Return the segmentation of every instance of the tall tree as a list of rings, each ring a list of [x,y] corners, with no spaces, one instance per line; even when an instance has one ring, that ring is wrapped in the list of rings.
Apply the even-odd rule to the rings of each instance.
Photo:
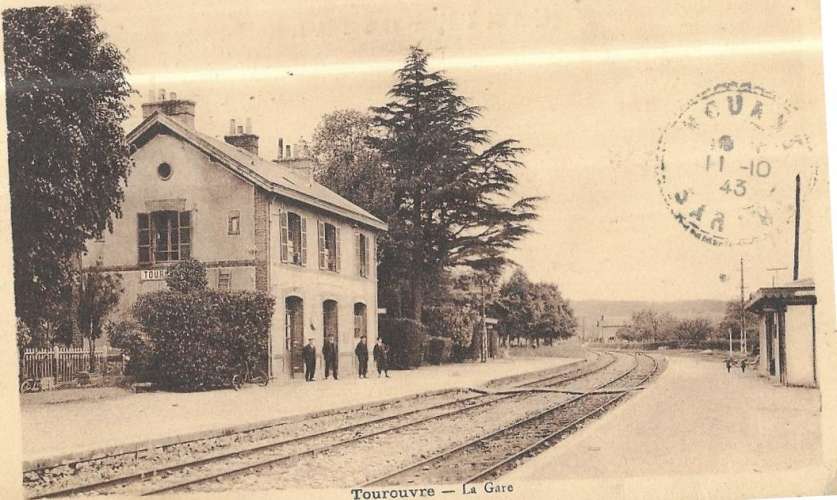
[[[33,328],[39,328],[48,304],[70,303],[76,265],[73,257],[84,251],[86,240],[100,237],[106,229],[112,229],[113,217],[119,217],[124,185],[131,162],[121,123],[128,117],[127,99],[132,90],[126,79],[126,68],[122,54],[97,27],[95,13],[90,7],[64,7],[8,9],[3,12],[9,162],[16,307],[17,315]]]
[[[379,152],[369,144],[369,138],[375,135],[372,115],[355,110],[345,109],[335,111],[324,115],[313,134],[311,152],[316,164],[314,175],[317,181],[380,218],[385,219],[390,215],[391,188],[390,177],[381,161]]]
[[[532,299],[532,284],[522,269],[516,269],[506,282],[500,287],[499,298],[496,305],[496,309],[500,323],[500,330],[507,342],[511,337],[518,339],[522,336],[528,338],[531,333],[531,328],[537,316]]]
[[[382,252],[382,267],[392,270],[405,286],[406,298],[403,313],[409,318],[420,319],[428,277],[438,275],[444,268],[461,265],[481,270],[496,268],[508,262],[505,252],[531,231],[529,223],[536,218],[535,207],[538,198],[528,197],[506,204],[507,199],[517,182],[514,169],[524,166],[519,159],[524,150],[516,140],[510,139],[491,144],[489,131],[475,127],[472,123],[480,117],[480,108],[468,104],[466,98],[457,94],[457,85],[441,72],[428,71],[428,53],[417,47],[412,47],[403,67],[396,72],[397,81],[388,94],[394,99],[384,106],[373,108],[374,123],[381,131],[379,137],[370,137],[369,143],[377,149],[392,178],[392,211],[388,220],[392,242],[389,252]]]

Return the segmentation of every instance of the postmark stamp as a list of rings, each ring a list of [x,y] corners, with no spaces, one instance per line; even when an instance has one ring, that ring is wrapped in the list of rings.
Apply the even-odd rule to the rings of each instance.
[[[680,226],[700,240],[715,245],[729,246],[750,244],[791,222],[794,216],[796,180],[798,174],[805,194],[816,184],[818,168],[817,160],[809,139],[795,119],[797,108],[768,90],[749,82],[725,82],[706,89],[691,100],[664,130],[658,141],[655,160],[657,182],[665,203]]]

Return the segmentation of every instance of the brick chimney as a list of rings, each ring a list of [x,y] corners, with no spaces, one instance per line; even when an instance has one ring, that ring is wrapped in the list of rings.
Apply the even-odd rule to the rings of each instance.
[[[224,136],[225,142],[232,145],[245,150],[258,157],[259,147],[259,136],[252,133],[252,127],[251,118],[246,118],[246,128],[241,126],[236,127],[234,118],[230,120],[230,126],[229,135]]]
[[[283,166],[310,185],[313,183],[314,162],[310,155],[310,149],[305,141],[300,138],[300,143],[292,145],[290,144],[285,144],[281,137],[278,142],[279,148],[277,158],[273,162]],[[284,145],[284,151],[281,149]]]
[[[145,119],[156,111],[171,117],[188,127],[194,129],[195,125],[195,101],[183,99],[178,99],[175,93],[172,91],[166,99],[165,89],[161,89],[158,96],[151,94],[149,102],[142,103],[143,119]]]

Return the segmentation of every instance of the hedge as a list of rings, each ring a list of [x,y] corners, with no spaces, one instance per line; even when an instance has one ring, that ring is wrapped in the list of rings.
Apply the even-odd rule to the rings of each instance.
[[[150,375],[151,381],[166,389],[190,391],[210,389],[225,386],[234,372],[240,372],[246,360],[253,368],[266,370],[270,326],[275,300],[262,292],[201,290],[184,293],[168,290],[142,294],[134,305],[133,314],[149,337],[154,368]]]
[[[109,344],[123,351],[128,357],[123,374],[135,377],[141,380],[147,379],[153,371],[153,354],[151,345],[146,336],[142,333],[140,325],[133,321],[121,321],[117,322],[110,322],[107,327],[107,335]]]
[[[429,364],[437,364],[446,363],[450,361],[453,346],[453,342],[451,338],[436,337],[430,336],[426,345],[425,358]]]
[[[424,324],[429,335],[451,339],[451,352],[448,360],[460,362],[472,357],[472,346],[475,329],[480,323],[476,312],[467,306],[459,306],[455,304],[445,304],[433,307],[427,308],[423,311]]]
[[[410,369],[420,366],[423,361],[426,335],[424,327],[420,322],[405,318],[380,318],[379,323],[379,334],[382,339],[390,348],[389,361],[391,368]]]

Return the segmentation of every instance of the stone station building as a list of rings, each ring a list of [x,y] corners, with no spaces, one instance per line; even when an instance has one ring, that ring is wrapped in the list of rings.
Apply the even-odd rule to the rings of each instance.
[[[132,156],[135,164],[128,179],[120,219],[115,221],[113,232],[101,240],[89,242],[81,266],[90,270],[100,258],[103,270],[122,274],[124,293],[115,315],[126,317],[139,294],[165,287],[166,268],[191,256],[207,265],[210,286],[222,289],[261,290],[277,299],[270,335],[270,365],[273,378],[287,380],[303,377],[301,350],[307,338],[312,336],[320,352],[324,336],[331,334],[337,339],[341,372],[346,375],[356,362],[352,351],[359,335],[367,335],[372,343],[377,335],[377,299],[376,240],[387,224],[313,180],[311,159],[293,155],[290,147],[279,144],[279,158],[270,162],[258,156],[258,136],[251,132],[249,120],[245,129],[231,121],[229,134],[222,141],[195,130],[195,102],[162,94],[157,101],[142,104],[144,120],[126,137],[134,149]]]

